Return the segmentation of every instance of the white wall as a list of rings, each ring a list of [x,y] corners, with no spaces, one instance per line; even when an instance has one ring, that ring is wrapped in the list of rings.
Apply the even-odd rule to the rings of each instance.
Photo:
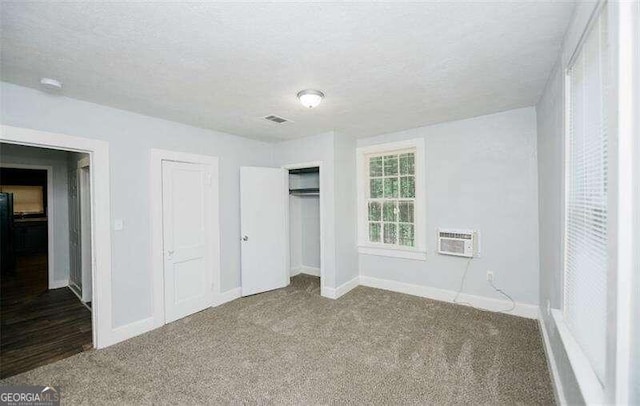
[[[301,231],[302,241],[302,246],[301,265],[305,267],[320,268],[320,227],[319,204],[319,197],[313,196],[303,196],[298,198],[300,199],[300,216],[302,232]]]
[[[304,272],[304,268],[313,268],[319,270],[321,262],[320,251],[320,215],[319,196],[295,196],[291,195],[289,200],[290,202],[290,250],[291,248],[290,265],[291,271],[295,273]]]
[[[359,275],[359,267],[357,250],[357,198],[356,165],[356,139],[343,133],[336,133],[334,138],[335,182],[335,221],[336,243],[336,287],[340,287]]]
[[[425,127],[358,140],[358,147],[421,137],[425,139],[426,167],[426,205],[427,261],[421,261],[360,254],[360,275],[452,291],[458,291],[467,259],[436,254],[436,228],[441,227],[478,229],[481,234],[481,257],[471,261],[463,293],[504,300],[486,281],[486,271],[494,271],[494,283],[511,295],[516,302],[537,305],[539,300],[538,283],[538,226],[535,109],[523,108],[501,113]]]
[[[289,265],[290,271],[290,275],[295,275],[299,273],[302,266],[302,234],[301,199],[296,196],[289,196],[289,239],[290,261]]]
[[[155,148],[208,155],[220,157],[221,285],[222,292],[240,286],[239,166],[271,166],[271,145],[231,135],[189,126],[69,98],[47,94],[36,90],[2,82],[0,86],[1,98],[1,118],[3,124],[109,141],[111,166],[111,202],[112,220],[120,219],[124,220],[124,231],[112,231],[112,282],[113,328],[148,318],[152,313],[152,305],[150,251],[150,205],[149,190],[149,149]]]
[[[53,186],[53,201],[47,203],[53,208],[51,218],[54,229],[53,252],[53,264],[54,282],[56,286],[64,286],[68,282],[70,265],[69,252],[69,235],[67,157],[68,152],[7,144],[2,143],[0,147],[0,162],[10,164],[23,164],[53,166],[52,176]]]

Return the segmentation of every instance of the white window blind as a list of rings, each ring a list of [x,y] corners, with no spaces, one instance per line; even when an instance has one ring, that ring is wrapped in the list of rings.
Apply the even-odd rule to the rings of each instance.
[[[591,364],[598,378],[603,382],[605,371],[608,247],[608,233],[607,226],[608,212],[607,201],[608,197],[607,122],[605,95],[607,72],[607,47],[606,8],[603,7],[584,39],[567,72],[569,88],[565,172],[566,176],[565,193],[565,249],[564,314],[567,326]]]

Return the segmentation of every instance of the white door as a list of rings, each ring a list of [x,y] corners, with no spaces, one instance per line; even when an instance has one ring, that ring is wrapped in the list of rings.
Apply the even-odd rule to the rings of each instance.
[[[285,212],[288,208],[288,197],[285,185],[285,173],[283,169],[248,167],[242,167],[240,172],[241,188],[241,233],[242,243],[241,257],[242,261],[241,272],[242,295],[246,296],[283,287],[289,284],[289,273],[287,269],[287,232],[285,218]]]
[[[214,210],[212,194],[213,170],[211,165],[166,161],[162,162],[163,189],[163,239],[164,261],[165,321],[170,322],[207,308],[213,304],[214,292],[214,263],[213,214]]]
[[[70,262],[69,285],[74,292],[81,295],[82,291],[82,271],[81,248],[81,233],[80,192],[79,169],[74,171],[69,171],[69,200],[70,210],[69,214],[70,242],[71,247],[70,252]]]
[[[90,187],[90,168],[88,158],[85,164],[82,160],[78,172],[79,196],[80,216],[80,225],[81,269],[81,294],[83,302],[92,302],[92,278],[91,225],[91,210]]]

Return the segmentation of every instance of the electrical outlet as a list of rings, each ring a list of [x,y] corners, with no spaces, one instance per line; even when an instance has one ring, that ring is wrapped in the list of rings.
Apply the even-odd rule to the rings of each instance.
[[[494,273],[491,271],[487,271],[486,277],[487,279],[487,281],[492,282],[494,279]]]
[[[546,306],[547,315],[550,315],[551,308],[550,305],[550,301],[548,300],[547,299]]]

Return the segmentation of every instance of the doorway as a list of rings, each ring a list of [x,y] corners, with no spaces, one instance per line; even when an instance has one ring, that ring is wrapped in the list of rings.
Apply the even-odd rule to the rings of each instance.
[[[322,229],[323,207],[320,197],[322,181],[322,162],[311,162],[307,163],[287,165],[281,168],[255,167],[240,167],[241,259],[241,296],[247,296],[285,287],[291,283],[308,283],[308,288],[317,291],[321,296],[332,297],[322,285],[324,273],[323,259],[324,254]]]
[[[306,289],[321,294],[321,252],[320,189],[320,167],[311,164],[307,166],[302,166],[288,169],[288,182],[289,204],[288,208],[289,238],[289,265],[291,284],[304,285]]]
[[[74,189],[69,181],[69,174],[75,171],[76,159],[84,158],[89,169],[88,155],[58,150],[2,143],[0,154],[0,197],[3,263],[0,285],[0,378],[11,376],[93,348],[92,313],[70,289],[73,249],[70,236],[72,228]],[[91,236],[79,247],[91,253]],[[90,223],[90,204],[85,204],[82,214]],[[90,201],[89,180],[85,181],[85,198]],[[89,259],[89,278],[92,273]]]
[[[2,207],[2,275],[14,276],[16,266],[23,266],[30,262],[39,269],[30,285],[32,290],[43,290],[54,287],[55,283],[52,263],[52,246],[51,231],[52,223],[47,215],[52,204],[51,191],[52,181],[52,166],[8,163],[0,159],[0,188]]]
[[[109,146],[107,142],[99,140],[6,125],[0,125],[0,141],[5,145],[29,146],[53,150],[80,152],[88,154],[91,159],[91,164],[92,252],[92,290],[93,294],[91,328],[94,348],[103,348],[130,337],[129,331],[124,333],[113,328],[112,321],[111,290],[111,247],[109,173],[110,171]]]

